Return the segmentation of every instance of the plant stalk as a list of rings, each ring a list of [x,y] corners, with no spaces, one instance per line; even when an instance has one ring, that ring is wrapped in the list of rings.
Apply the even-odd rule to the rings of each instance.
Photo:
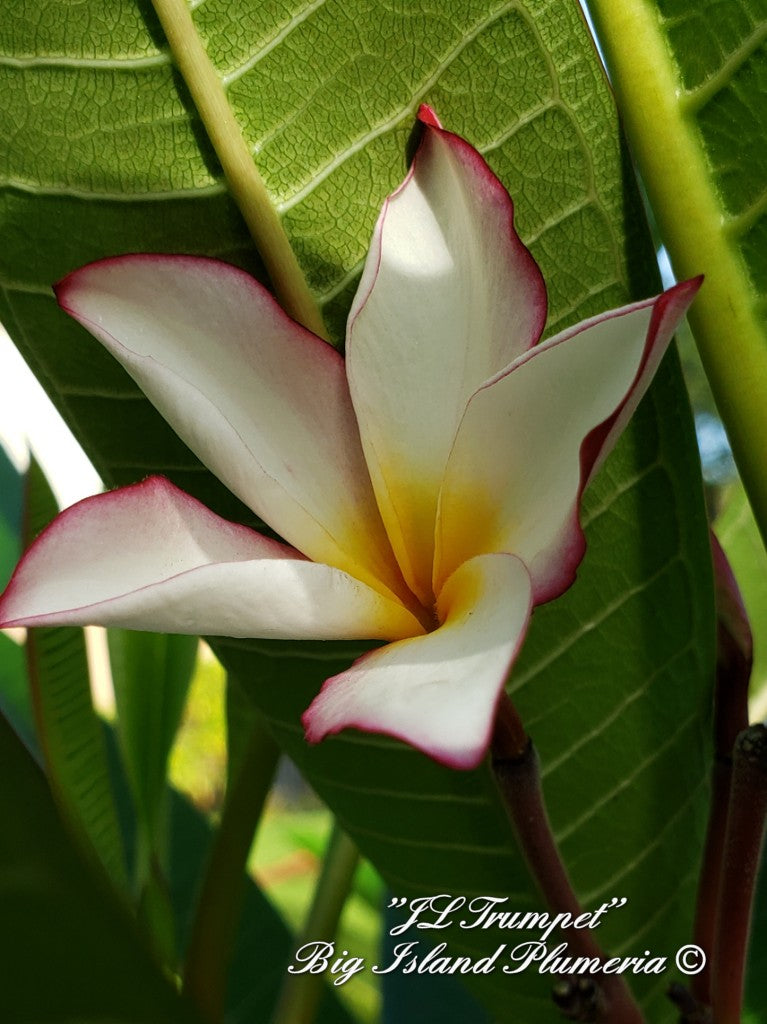
[[[767,463],[757,439],[767,436],[767,347],[758,293],[750,281],[741,252],[742,225],[724,206],[711,174],[697,122],[701,90],[686,91],[663,28],[660,5],[644,0],[590,0],[589,7],[608,68],[623,125],[678,280],[705,273],[705,281],[688,315],[706,372],[763,540],[767,545]]]
[[[185,82],[221,165],[231,193],[241,212],[266,268],[280,304],[290,316],[311,331],[327,340],[324,323],[292,248],[227,99],[222,83],[202,43],[185,0],[151,0],[169,44],[173,58]]]
[[[693,940],[706,954],[706,962],[702,971],[690,979],[690,990],[698,1006],[705,1008],[711,1006],[711,978],[717,911],[720,895],[733,769],[733,752],[738,735],[748,727],[748,691],[753,659],[753,643],[747,615],[736,581],[723,551],[713,533],[711,537],[717,608],[717,664],[714,697],[714,756],[709,817],[699,880]]]
[[[330,838],[309,914],[295,945],[296,950],[310,942],[329,942],[334,938],[343,909],[349,894],[359,859],[358,848],[336,822]],[[325,984],[322,974],[302,973],[287,973],[270,1024],[310,1024],[314,1021]]]
[[[184,966],[184,989],[210,1024],[221,1024],[224,1016],[228,968],[241,907],[247,861],[255,830],[271,785],[279,756],[279,748],[260,719],[254,713],[252,730],[242,757],[241,767],[227,793],[220,824],[214,838],[199,897]]]
[[[504,694],[498,710],[491,752],[492,766],[507,812],[528,867],[549,910],[553,913],[571,914],[574,919],[583,913],[558,850],[551,828],[544,802],[537,754],[508,696]],[[589,1020],[599,1024],[643,1024],[644,1019],[623,979],[619,975],[605,974],[593,983],[593,991],[584,994],[579,987],[566,985],[555,993],[555,999],[564,1013],[572,1019]],[[562,928],[561,933],[576,956],[605,960],[605,956],[588,929]]]
[[[745,729],[739,736],[734,750],[732,783],[716,924],[712,973],[712,1007],[714,1024],[741,1024],[743,994],[753,900],[764,837],[767,808],[767,726],[760,724]]]

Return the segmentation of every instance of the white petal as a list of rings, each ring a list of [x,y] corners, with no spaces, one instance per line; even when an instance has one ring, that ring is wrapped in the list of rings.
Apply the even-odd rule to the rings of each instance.
[[[422,633],[422,627],[400,603],[382,595],[338,569],[308,561],[295,550],[221,518],[163,478],[153,477],[143,483],[87,499],[64,511],[26,552],[0,602],[0,625],[113,625],[142,630],[241,637],[388,639]]]
[[[388,199],[381,213],[350,318],[347,346],[347,370],[366,457],[389,536],[409,584],[426,604],[430,599],[436,505],[444,468],[460,417],[472,392],[538,339],[546,317],[545,291],[539,269],[513,229],[511,199],[477,151],[463,140],[439,128],[429,110],[421,112],[423,135],[410,172],[402,186]]]
[[[511,555],[482,556],[462,565],[447,582],[440,596],[438,609],[442,626],[427,635],[393,643],[363,656],[347,671],[328,680],[303,717],[307,738],[313,743],[348,726],[395,736],[453,767],[470,768],[479,763],[489,744],[497,702],[527,627],[531,605],[531,583],[523,563]]]
[[[337,566],[376,586],[378,580],[402,594],[404,588],[380,520],[364,460],[341,357],[333,348],[289,319],[265,289],[239,269],[208,259],[145,255],[104,260],[70,274],[56,289],[60,305],[93,333],[130,373],[178,434],[222,482],[287,540],[313,560]]]
[[[660,297],[616,310],[578,325],[540,345],[478,391],[468,403],[447,468],[438,517],[436,587],[465,559],[483,552],[506,551],[521,557],[532,574],[535,603],[555,597],[572,583],[585,546],[577,515],[582,491],[593,472],[606,456],[644,393],[674,331],[700,284],[699,280],[677,286]]]

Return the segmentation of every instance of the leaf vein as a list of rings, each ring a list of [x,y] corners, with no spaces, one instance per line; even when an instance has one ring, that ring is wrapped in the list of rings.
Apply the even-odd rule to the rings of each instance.
[[[689,642],[664,663],[658,666],[653,673],[643,680],[641,685],[618,703],[608,715],[600,720],[598,724],[591,730],[580,735],[573,744],[556,757],[548,761],[542,770],[543,778],[555,771],[564,763],[578,750],[594,740],[621,716],[624,711],[644,695],[655,680],[663,673],[676,661],[692,650],[692,646]]]
[[[631,860],[624,863],[616,874],[606,880],[596,889],[583,895],[582,902],[590,905],[615,886],[615,883],[635,871],[640,864],[655,850],[664,842],[664,835],[675,822],[687,811],[688,807],[698,799],[699,792],[708,785],[708,779],[705,775],[700,778],[695,786],[673,815],[669,817],[653,840]],[[697,713],[688,718],[682,725],[680,731],[699,719]],[[678,734],[671,739],[678,739]],[[642,769],[647,765],[646,761]],[[635,772],[634,777],[639,773]]]
[[[74,57],[67,55],[39,55],[18,57],[0,54],[0,67],[4,66],[20,70],[39,67],[84,69],[93,70],[138,70],[168,65],[170,60],[167,54],[159,53],[143,57],[127,58]]]
[[[560,644],[549,651],[547,655],[515,678],[513,672],[511,677],[512,685],[509,692],[513,693],[535,676],[555,662],[587,633],[592,631],[598,627],[630,600],[653,584],[679,562],[680,558],[677,554],[654,573],[636,585],[624,591],[614,600],[603,607],[600,613],[586,622],[581,623],[575,631],[566,636]]]
[[[222,76],[222,82],[225,87],[238,80],[251,70],[276,47],[283,42],[285,38],[327,2],[327,0],[314,0],[289,21],[270,39],[241,65],[230,72]]]
[[[727,86],[740,68],[767,39],[767,21],[763,21],[755,27],[754,31],[735,49],[729,54],[719,69],[701,84],[682,93],[679,100],[680,108],[684,115],[696,115],[718,93]]]
[[[467,31],[444,59],[439,64],[435,71],[424,80],[409,103],[395,115],[361,136],[349,146],[342,150],[315,173],[307,183],[282,202],[275,204],[279,214],[283,215],[310,195],[320,184],[349,159],[376,139],[390,132],[406,119],[414,117],[416,108],[423,97],[467,47],[485,30],[513,10],[520,10],[517,2],[502,4],[491,16],[481,19]]]
[[[119,191],[82,189],[71,186],[35,182],[10,177],[0,181],[0,189],[14,190],[42,197],[51,196],[86,200],[90,202],[97,201],[122,202],[126,203],[198,198],[220,195],[227,191],[223,183],[217,182],[202,186],[197,186],[187,189],[170,189],[166,191],[124,192]]]

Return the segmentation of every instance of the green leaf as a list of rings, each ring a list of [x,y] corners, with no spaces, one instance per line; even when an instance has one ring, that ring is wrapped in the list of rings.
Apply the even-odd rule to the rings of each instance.
[[[38,761],[42,760],[36,735],[24,652],[24,648],[0,632],[0,710],[28,749]]]
[[[247,876],[243,883],[244,894],[239,932],[233,953],[227,995],[226,1019],[229,1024],[258,1024],[269,1019],[269,1011],[275,1002],[292,947],[292,935],[284,920],[251,877]],[[199,893],[200,881],[217,836],[213,826],[184,796],[171,787],[168,793],[168,855],[167,874],[174,928],[182,951],[189,945]],[[134,805],[115,731],[105,725],[104,732],[108,754],[115,781],[117,805],[128,839],[128,850],[135,850],[136,840]],[[318,1014],[317,1024],[350,1024],[350,1017],[329,990]],[[260,950],[268,950],[269,956],[260,956]],[[258,959],[258,970],[254,970],[254,959]]]
[[[27,664],[38,735],[51,788],[63,813],[100,859],[108,874],[119,887],[126,884],[123,849],[114,803],[100,722],[93,707],[83,629],[69,627],[28,629],[26,645]],[[32,459],[27,475],[24,515],[24,542],[25,548],[58,511],[54,496],[40,466]]]
[[[124,765],[132,794],[136,817],[136,852],[133,884],[136,892],[140,919],[152,936],[159,956],[168,964],[175,964],[176,946],[170,902],[165,876],[167,856],[167,786],[168,758],[182,715],[196,660],[198,641],[196,637],[133,632],[112,628],[107,634],[117,714],[117,726]]]
[[[10,722],[29,750],[39,759],[39,752],[35,732],[23,648],[7,637],[0,634],[0,710]],[[0,582],[4,586],[11,574],[21,552],[21,524],[23,493],[23,480],[0,444]]]
[[[0,717],[0,897],[0,932],[3,946],[0,1018],[14,1024],[163,1024],[199,1024],[199,1020],[182,1001],[145,951],[130,919],[100,878],[93,877],[57,813],[43,776],[4,718]]]
[[[270,1019],[270,1012],[276,1000],[292,948],[292,937],[283,920],[254,881],[249,876],[245,881],[240,928],[233,953],[227,995],[226,1021],[230,1024],[259,1024]],[[177,927],[183,943],[189,938],[199,881],[211,845],[215,840],[211,827],[200,814],[177,793],[171,792],[171,824],[170,875]],[[319,1010],[316,1024],[351,1024],[351,1017],[331,990],[327,990]]]
[[[6,454],[4,449],[0,443],[0,582],[4,586],[10,576],[21,551],[21,536],[22,478]]]
[[[118,733],[127,775],[130,784],[140,831],[147,837],[156,836],[161,820],[166,784],[168,757],[180,723],[196,660],[198,642],[195,637],[134,632],[112,628],[108,633],[109,652],[115,693]]]
[[[237,679],[226,677],[226,734],[227,756],[227,790],[231,789],[235,784],[248,753],[248,749],[251,743],[254,729],[262,728],[262,720],[260,714]]]
[[[338,339],[382,197],[402,179],[404,146],[417,103],[428,100],[448,126],[479,145],[516,200],[516,223],[548,278],[549,332],[658,288],[653,257],[609,92],[575,4],[411,1],[406,7],[358,0],[282,5],[245,0],[236,4],[196,4],[194,16],[313,289]],[[713,660],[713,613],[706,529],[692,426],[677,363],[672,355],[622,443],[589,493],[586,512],[590,548],[576,585],[562,600],[539,610],[513,681],[515,696],[541,752],[551,816],[576,887],[589,908],[620,895],[630,902],[607,917],[598,937],[612,951],[669,955],[689,937],[698,855],[706,817],[709,695]],[[87,33],[65,32],[48,0],[27,21],[17,15],[7,36],[12,59],[0,64],[9,126],[2,215],[12,246],[0,253],[0,314],[110,484],[123,484],[159,469],[222,514],[252,523],[253,517],[205,472],[122,373],[82,330],[59,314],[48,295],[48,282],[87,260],[129,250],[204,252],[259,270],[185,92],[175,81],[151,12],[115,3],[109,12],[91,0]],[[299,717],[325,677],[346,667],[360,649],[347,644],[306,645],[219,641],[215,648],[269,718],[275,734],[398,896],[485,893],[510,897],[510,909],[542,908],[518,857],[489,772],[452,773],[394,742],[350,731],[311,749],[303,739]],[[496,973],[473,980],[493,1016],[536,1024],[551,1021],[550,980],[530,972],[512,978]],[[442,934],[454,953],[487,953],[509,937],[494,930]],[[653,1024],[674,1019],[664,997],[666,978],[640,977],[635,982]]]
[[[763,537],[767,543],[767,474],[759,440],[767,431],[767,195],[764,172],[767,155],[767,6],[763,0],[743,0],[736,5],[707,0],[692,5],[683,0],[588,0],[606,56],[626,132],[677,275],[682,278],[704,273],[707,278],[689,317],[712,388]]]
[[[186,989],[211,1021],[220,1019],[225,1004],[229,959],[233,948],[242,904],[243,884],[255,832],[272,785],[280,751],[259,714],[252,707],[246,718],[248,734],[238,746],[235,765],[230,773],[219,823],[199,888],[194,922],[184,960],[184,979]]]

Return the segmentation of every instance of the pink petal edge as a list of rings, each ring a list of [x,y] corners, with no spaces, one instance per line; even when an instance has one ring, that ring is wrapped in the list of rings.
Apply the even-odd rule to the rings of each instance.
[[[580,448],[580,485],[574,502],[556,542],[551,545],[552,557],[549,572],[535,574],[533,602],[535,606],[551,601],[566,591],[576,580],[578,568],[586,552],[586,539],[580,521],[580,509],[583,494],[588,484],[614,446],[647,389],[678,325],[702,284],[704,277],[700,276],[675,285],[656,297],[639,301],[588,319],[534,347],[484,384],[478,391],[488,388],[543,351],[567,342],[592,325],[652,306],[653,310],[647,332],[643,354],[633,381],[621,402],[610,416],[586,435]]]
[[[233,540],[252,544],[255,540],[265,557],[308,561],[303,554],[290,546],[264,536],[245,526],[222,518],[163,476],[154,474],[137,483],[87,497],[63,510],[40,533],[24,552],[0,598],[0,628],[43,624],[50,619],[51,613],[29,617],[6,617],[7,608],[15,602],[25,586],[34,583],[35,572],[34,563],[41,559],[45,560],[49,546],[57,544],[60,532],[76,527],[77,522],[97,508],[108,518],[110,508],[124,505],[127,500],[133,502],[144,497],[147,503],[165,498],[186,506],[197,516]],[[65,609],[74,613],[92,606],[88,604]],[[31,570],[33,577],[31,581],[24,579]]]
[[[299,550],[315,561],[337,566],[376,588],[407,600],[406,590],[390,550],[367,473],[342,356],[333,347],[292,320],[261,284],[243,270],[217,260],[183,255],[130,254],[94,262],[68,275],[54,287],[61,307],[87,328],[121,363],[185,443],[232,492]],[[275,431],[275,423],[284,419],[284,428]]]
[[[494,173],[477,149],[459,135],[444,129],[434,109],[425,103],[420,105],[416,117],[417,123],[423,126],[423,131],[407,174],[401,183],[384,201],[372,238],[369,252],[376,254],[375,269],[369,270],[370,262],[366,263],[350,313],[347,328],[347,345],[354,321],[363,308],[374,286],[380,263],[382,230],[389,204],[405,189],[416,174],[419,155],[425,145],[428,132],[433,132],[442,138],[472,170],[484,187],[485,196],[505,211],[508,221],[509,235],[513,243],[513,248],[529,276],[528,283],[533,293],[532,305],[536,314],[536,325],[532,332],[529,348],[537,343],[545,326],[548,308],[548,301],[545,281],[536,261],[519,236],[514,225],[514,204],[509,192]],[[518,267],[512,266],[511,271],[516,275]]]
[[[439,627],[434,633],[384,646],[365,653],[347,670],[327,679],[309,707],[302,716],[306,740],[314,745],[331,735],[337,734],[348,728],[388,736],[420,751],[439,763],[453,769],[470,770],[477,767],[487,752],[492,736],[498,705],[503,696],[507,678],[524,642],[533,606],[532,591],[528,589],[521,625],[510,645],[502,670],[498,674],[494,697],[488,704],[486,720],[481,736],[464,748],[456,747],[450,735],[436,735],[428,742],[415,738],[406,731],[383,726],[372,716],[356,712],[330,724],[323,722],[326,706],[335,704],[349,676],[353,676],[360,667],[364,669],[369,661],[386,658],[386,651],[404,644],[425,641],[439,633]],[[523,569],[529,585],[529,575],[524,564],[515,556],[507,554],[479,556],[474,561],[493,559],[507,560]],[[466,680],[467,700],[472,701],[471,680]],[[453,578],[466,567],[465,563],[453,574]]]

